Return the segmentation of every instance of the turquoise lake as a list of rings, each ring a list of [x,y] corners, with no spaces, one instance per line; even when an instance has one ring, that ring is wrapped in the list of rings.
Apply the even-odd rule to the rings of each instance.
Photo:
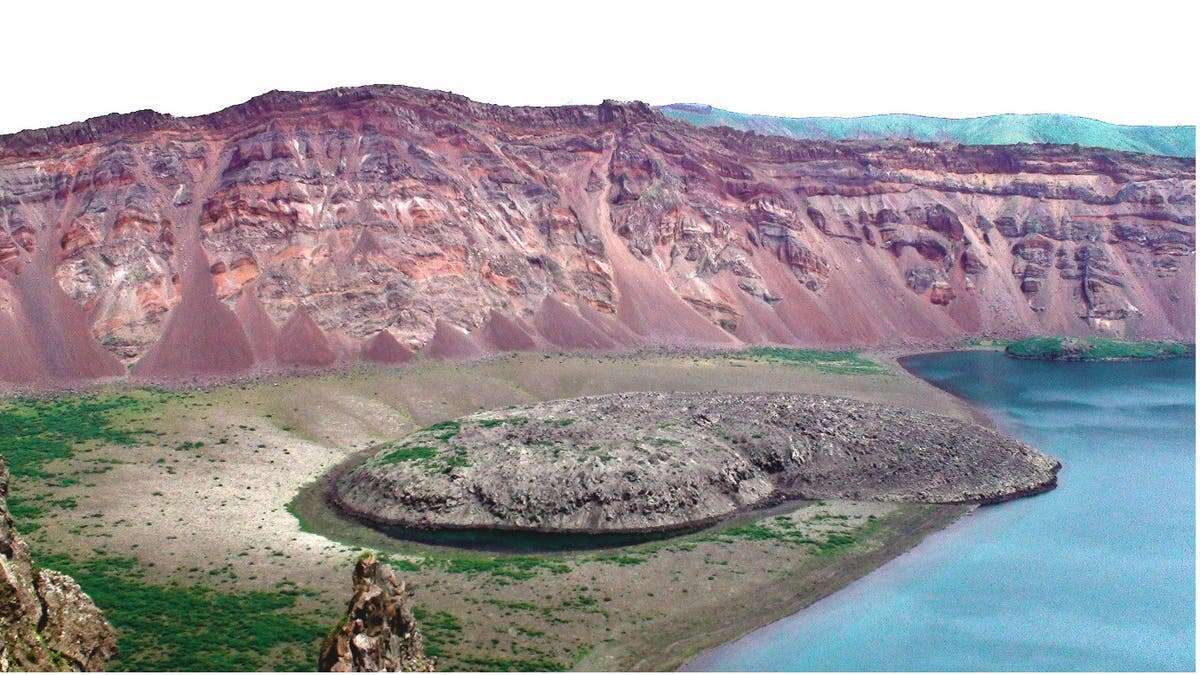
[[[1058,489],[1042,495],[980,509],[858,582],[809,608],[699,657],[687,670],[1194,670],[1195,662],[1195,359],[1136,363],[1055,363],[1012,360],[996,352],[961,352],[914,357],[903,362],[910,371],[986,410],[998,427],[1063,460]]]

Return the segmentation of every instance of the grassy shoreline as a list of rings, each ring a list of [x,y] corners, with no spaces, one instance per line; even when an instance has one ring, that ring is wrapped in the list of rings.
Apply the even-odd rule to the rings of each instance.
[[[764,626],[792,615],[846,587],[915,547],[928,536],[949,526],[975,508],[970,506],[954,505],[906,505],[900,512],[880,523],[880,529],[854,551],[798,568],[740,598],[664,620],[665,625],[658,626],[618,649],[597,652],[578,664],[576,670],[668,671],[677,669],[706,652],[738,639]]]
[[[1013,358],[1031,360],[1088,362],[1158,360],[1181,358],[1194,355],[1194,345],[1168,341],[1130,341],[1097,337],[1033,337],[1008,343],[1004,348],[1005,355]]]

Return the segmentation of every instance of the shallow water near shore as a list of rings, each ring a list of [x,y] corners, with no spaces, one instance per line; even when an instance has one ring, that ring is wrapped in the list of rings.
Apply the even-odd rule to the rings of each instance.
[[[1191,670],[1195,668],[1195,402],[1194,359],[1132,363],[1056,363],[1012,360],[999,353],[979,351],[926,355],[903,360],[906,369],[980,407],[1003,429],[1064,461],[1056,491],[981,509],[844,590],[804,610],[697,658],[685,670]]]

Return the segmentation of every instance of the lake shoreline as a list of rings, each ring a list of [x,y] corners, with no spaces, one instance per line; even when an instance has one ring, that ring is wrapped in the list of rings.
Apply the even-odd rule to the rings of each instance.
[[[789,596],[779,583],[774,589],[775,602],[767,601],[770,608],[742,618],[735,625],[717,629],[707,635],[709,639],[681,636],[669,641],[663,636],[665,646],[658,647],[658,653],[648,649],[645,656],[621,666],[631,670],[689,670],[689,664],[702,660],[706,655],[759,629],[792,616],[852,585],[919,546],[929,536],[945,530],[984,505],[964,505],[958,513],[941,512],[912,523],[912,529],[882,543],[881,548],[852,561],[838,570],[832,570],[827,583],[809,587]],[[905,361],[911,357],[967,351],[972,349],[903,349],[869,352],[868,355],[894,366],[901,376],[921,385],[934,386],[905,367]],[[946,392],[963,405],[975,423],[990,429],[997,429],[996,423],[983,408],[963,398]],[[1034,496],[1054,488],[1049,488],[1014,498]],[[590,665],[586,660],[578,669],[583,670]]]
[[[1072,470],[1060,490],[1036,499],[975,511],[973,517],[938,532],[910,555],[863,578],[861,584],[736,642],[714,649],[684,665],[684,669],[761,671],[1118,670],[1189,670],[1194,668],[1193,513],[1194,434],[1193,363],[1170,367],[1159,362],[1037,365],[998,354],[961,353],[903,362],[913,375],[992,414],[996,425],[1062,459]],[[1109,533],[1157,518],[1167,504],[1178,505],[1177,527],[1149,540],[1151,560],[1141,546],[1129,547]],[[1095,491],[1138,480],[1153,486],[1127,495],[1129,503],[1115,510],[1094,503]],[[1050,635],[1029,635],[1025,627],[1040,620],[1056,625]],[[1102,557],[1073,555],[1063,539],[1082,549],[1104,551]],[[1006,572],[1037,560],[1027,575],[1012,579]],[[984,606],[1006,607],[993,618],[979,611]],[[1163,474],[1162,464],[1181,471]]]
[[[973,512],[979,506],[972,506],[951,517],[934,517],[922,522],[912,531],[887,542],[874,555],[855,560],[825,585],[794,596],[785,611],[764,611],[759,616],[749,617],[738,626],[722,630],[720,641],[694,650],[682,658],[674,658],[668,654],[657,660],[650,656],[630,669],[645,670],[688,670],[688,665],[702,660],[706,655],[759,629],[792,616],[852,585],[917,547],[929,536],[945,530]],[[909,358],[928,355],[945,354],[976,349],[993,351],[989,348],[927,349],[902,349],[867,352],[873,357],[895,366],[901,375],[923,385],[933,386],[910,370],[905,363]],[[960,402],[969,412],[975,423],[991,429],[997,428],[995,421],[982,407],[961,397],[945,392]],[[1054,487],[1015,498],[1032,497]],[[680,638],[679,642],[685,642],[687,638]],[[668,650],[676,643],[669,643]]]
[[[766,626],[794,615],[816,603],[846,588],[920,545],[926,538],[949,527],[978,508],[972,505],[936,505],[926,513],[909,515],[900,521],[890,537],[880,537],[875,543],[879,548],[839,557],[813,575],[807,570],[764,588],[758,598],[761,610],[749,612],[726,625],[713,627],[706,635],[658,633],[645,648],[631,652],[631,658],[619,664],[616,669],[639,671],[680,671],[706,654]],[[584,660],[576,670],[609,669],[607,665]],[[728,614],[721,617],[728,622]],[[791,583],[800,583],[798,589]]]

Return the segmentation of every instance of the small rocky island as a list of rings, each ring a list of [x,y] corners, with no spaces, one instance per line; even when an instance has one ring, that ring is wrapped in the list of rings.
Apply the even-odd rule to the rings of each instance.
[[[331,490],[331,500],[347,513],[380,525],[428,529],[491,529],[567,533],[654,532],[701,526],[738,513],[794,499],[836,499],[939,503],[992,503],[1054,488],[1060,463],[1025,444],[984,427],[942,416],[842,398],[795,394],[623,393],[548,402],[473,415],[429,426],[383,448],[369,460],[338,477]]]

